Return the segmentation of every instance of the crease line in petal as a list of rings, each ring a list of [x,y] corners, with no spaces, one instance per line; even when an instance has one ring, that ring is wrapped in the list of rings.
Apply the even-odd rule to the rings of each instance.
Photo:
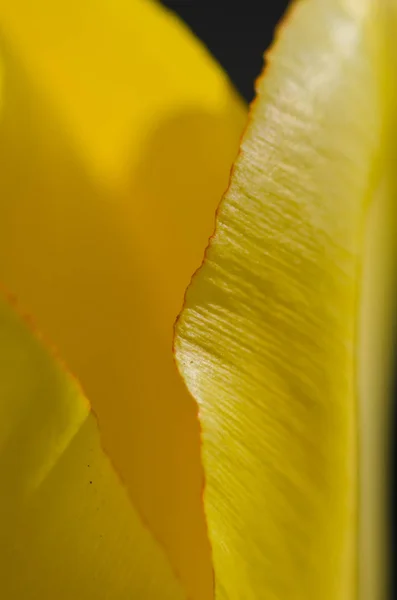
[[[128,600],[132,597],[155,599],[182,600],[186,597],[171,571],[165,556],[150,532],[142,524],[101,446],[96,424],[86,400],[75,382],[42,345],[42,340],[33,334],[1,293],[0,301],[0,473],[2,492],[0,499],[0,536],[1,592],[8,599],[47,597],[69,600],[72,596],[78,600],[115,598]]]

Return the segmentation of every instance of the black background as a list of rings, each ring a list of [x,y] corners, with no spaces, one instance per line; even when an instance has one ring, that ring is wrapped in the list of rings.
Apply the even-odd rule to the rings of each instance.
[[[248,102],[252,99],[254,92],[254,82],[262,70],[263,62],[263,53],[272,41],[275,26],[285,11],[288,0],[265,0],[249,3],[242,2],[238,0],[222,3],[215,0],[204,2],[204,0],[164,0],[163,4],[175,11],[204,43],[229,75],[234,84]]]
[[[163,0],[163,4],[177,13],[200,39],[204,42],[212,54],[223,67],[243,97],[250,103],[254,95],[254,82],[262,70],[264,52],[272,42],[275,27],[285,12],[289,0],[258,0],[252,3],[238,1],[224,3],[214,0],[206,2],[202,0]],[[394,408],[393,427],[393,444],[390,476],[392,480],[390,502],[392,519],[390,526],[392,545],[392,557],[396,552],[395,518],[396,494],[396,482],[395,471],[396,445],[395,440],[397,412]],[[391,598],[395,598],[396,584],[396,576],[392,568],[392,583]],[[396,360],[394,405],[397,394],[397,358]]]

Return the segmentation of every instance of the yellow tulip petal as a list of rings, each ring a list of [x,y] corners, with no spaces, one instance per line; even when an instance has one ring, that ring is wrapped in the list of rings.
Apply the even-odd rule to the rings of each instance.
[[[177,374],[172,355],[173,324],[192,272],[200,264],[202,251],[213,226],[215,208],[225,188],[245,118],[245,109],[224,76],[203,49],[173,16],[148,0],[36,0],[17,0],[0,4],[2,94],[0,108],[0,280],[20,298],[83,384],[98,417],[104,444],[141,514],[164,546],[192,599],[212,596],[212,573],[202,505],[202,481],[196,408]]]
[[[158,544],[141,522],[101,446],[96,424],[89,406],[77,384],[60,366],[1,295],[0,303],[0,597],[9,600],[55,599],[59,600],[156,599],[182,600],[185,596]]]
[[[206,475],[205,504],[213,553],[218,600],[350,600],[357,597],[357,568],[361,577],[360,599],[381,598],[385,580],[377,553],[382,527],[382,502],[377,498],[368,513],[368,495],[381,497],[385,463],[379,425],[384,422],[387,380],[370,372],[383,367],[380,359],[370,360],[375,348],[385,358],[383,343],[390,346],[391,301],[383,297],[392,268],[382,264],[381,275],[372,276],[385,255],[380,240],[386,231],[383,209],[393,222],[395,209],[386,208],[383,181],[387,168],[386,116],[389,93],[386,75],[383,14],[372,0],[303,0],[297,3],[271,54],[266,73],[258,83],[258,94],[229,187],[218,213],[215,233],[207,250],[205,261],[188,290],[185,306],[177,325],[176,352],[178,365],[192,395],[197,399],[203,432],[203,458]],[[358,454],[368,455],[367,442],[379,457],[365,474]],[[360,277],[362,271],[367,282],[382,284],[370,293]],[[376,412],[377,438],[367,434]],[[372,521],[368,530],[362,521],[363,515]],[[363,261],[367,244],[370,260]],[[364,495],[358,499],[359,486]]]

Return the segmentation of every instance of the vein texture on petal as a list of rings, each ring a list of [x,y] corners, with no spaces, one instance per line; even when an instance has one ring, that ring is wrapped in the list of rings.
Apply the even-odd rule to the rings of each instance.
[[[360,6],[347,0],[303,0],[295,4],[269,58],[266,72],[258,83],[258,91],[229,188],[219,208],[215,233],[206,252],[205,260],[187,292],[185,305],[177,324],[176,353],[179,369],[198,404],[203,433],[203,455],[206,477],[205,503],[213,552],[218,599],[349,600],[356,597],[359,556],[359,400],[357,396],[359,308],[362,297],[361,277],[367,214],[383,177],[386,92],[382,80],[382,29],[376,3],[369,1]]]

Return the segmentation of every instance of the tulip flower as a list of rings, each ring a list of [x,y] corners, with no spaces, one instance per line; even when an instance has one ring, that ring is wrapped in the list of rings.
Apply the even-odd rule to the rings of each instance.
[[[50,599],[291,600],[345,600],[381,597],[385,589],[382,571],[384,540],[383,445],[390,353],[393,224],[392,125],[394,96],[393,3],[370,0],[303,0],[297,2],[273,50],[258,93],[203,264],[191,282],[176,329],[174,363],[172,351],[173,326],[192,273],[199,267],[246,119],[246,108],[212,59],[177,19],[149,0],[16,0],[0,4],[0,452],[1,495],[0,502],[0,594],[8,600]]]

